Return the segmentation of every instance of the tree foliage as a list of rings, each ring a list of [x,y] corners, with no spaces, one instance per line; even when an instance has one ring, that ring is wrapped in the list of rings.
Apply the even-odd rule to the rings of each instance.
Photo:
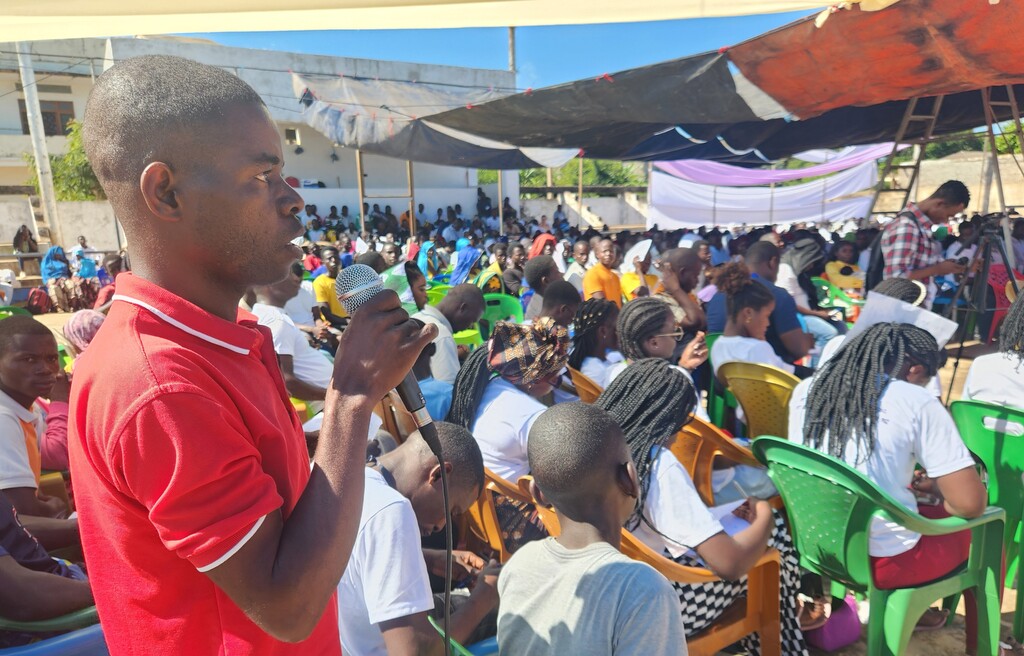
[[[103,191],[93,170],[86,157],[82,141],[81,124],[77,121],[70,121],[68,125],[66,149],[64,154],[49,156],[56,198],[59,201],[77,201],[105,199]],[[30,165],[31,177],[29,182],[39,194],[39,183],[34,156],[26,153],[25,160]]]
[[[583,159],[583,186],[642,186],[646,184],[643,164],[603,160]],[[579,181],[579,161],[574,159],[564,165],[552,170],[552,185],[557,186],[568,186],[575,187]],[[541,168],[521,169],[519,175],[520,185],[526,187],[542,187],[547,185],[547,176],[546,169]],[[497,182],[497,171],[481,170],[478,173],[478,183],[483,184],[492,184]]]

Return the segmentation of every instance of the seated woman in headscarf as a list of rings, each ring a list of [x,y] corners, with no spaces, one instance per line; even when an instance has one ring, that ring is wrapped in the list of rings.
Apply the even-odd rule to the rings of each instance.
[[[567,362],[569,341],[567,329],[545,316],[530,326],[496,321],[489,344],[477,349],[469,355],[456,377],[451,408],[446,420],[471,430],[478,443],[486,469],[515,485],[521,476],[529,473],[527,450],[528,435],[533,424],[546,407],[539,400],[557,387]],[[508,542],[519,544],[545,535],[541,525],[533,520],[534,510],[502,499],[497,507],[499,520]]]
[[[98,281],[94,278],[85,278],[78,275],[72,275],[69,263],[62,247],[58,246],[51,246],[43,257],[41,264],[41,276],[53,303],[60,310],[65,312],[83,309],[91,308],[98,291]],[[95,273],[95,262],[91,269]]]
[[[836,286],[843,289],[862,290],[864,285],[864,276],[858,264],[859,256],[856,245],[848,241],[841,241],[832,248],[830,261],[825,264],[825,272],[829,281]]]
[[[474,278],[479,271],[479,263],[482,251],[469,244],[468,240],[459,240],[467,243],[455,254],[458,256],[449,279],[449,284],[453,286],[464,283]]]
[[[540,255],[553,255],[556,247],[557,241],[555,237],[548,233],[543,233],[536,236],[531,245],[528,254],[528,259],[532,259]]]
[[[105,318],[104,314],[91,308],[75,312],[65,324],[62,329],[65,337],[72,348],[72,354],[76,359],[71,364],[72,369],[77,358],[85,351],[99,330]]]
[[[420,270],[428,280],[432,279],[441,272],[440,262],[436,252],[434,243],[431,241],[422,242],[417,258],[417,265]]]
[[[658,276],[650,273],[653,256],[658,255],[651,239],[646,239],[637,243],[626,252],[620,267],[620,282],[623,295],[627,301],[642,296],[651,296],[659,280]]]

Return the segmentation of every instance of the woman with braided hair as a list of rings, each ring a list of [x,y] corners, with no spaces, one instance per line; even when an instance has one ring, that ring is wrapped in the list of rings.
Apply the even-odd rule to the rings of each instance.
[[[721,365],[727,362],[751,362],[770,365],[794,374],[795,367],[781,359],[766,340],[766,334],[775,305],[774,295],[768,288],[752,279],[746,265],[739,263],[730,263],[716,269],[714,283],[726,297],[727,320],[721,337],[716,340],[711,352],[711,359],[716,377]],[[727,381],[719,380],[724,386]]]
[[[999,352],[982,356],[974,360],[968,372],[963,391],[963,398],[1024,409],[1024,299],[1024,294],[1020,294],[1008,312],[1000,329]]]
[[[966,518],[978,517],[987,505],[987,493],[953,421],[941,402],[922,387],[943,365],[944,355],[931,333],[907,323],[879,323],[848,339],[844,345],[813,378],[804,381],[795,388],[790,404],[789,439],[816,448],[858,469],[909,510],[932,518],[953,515]],[[877,517],[870,530],[869,551],[876,586],[883,589],[909,587],[937,579],[960,566],[969,554],[971,531],[941,536],[924,536]],[[918,625],[923,628],[939,627],[946,618],[941,612],[926,614]],[[940,505],[919,505],[911,489],[940,498]],[[925,471],[914,473],[918,462]]]
[[[707,567],[724,580],[697,584],[672,583],[678,594],[686,635],[692,635],[712,625],[735,601],[746,594],[746,574],[770,545],[781,554],[780,609],[782,624],[782,653],[787,656],[807,654],[797,612],[797,593],[800,582],[799,561],[782,518],[775,515],[766,501],[750,499],[743,503],[711,508],[704,505],[688,473],[667,447],[691,416],[699,400],[693,384],[680,370],[662,359],[648,358],[632,363],[600,396],[594,404],[608,411],[622,428],[639,476],[640,490],[636,513],[626,522],[626,528],[651,549],[685,566]],[[759,637],[755,634],[743,639],[743,647],[752,654],[760,654]]]
[[[592,298],[583,302],[578,309],[573,322],[574,330],[572,341],[572,348],[568,360],[568,366],[581,372],[602,388],[608,387],[609,373],[614,363],[608,360],[609,351],[618,348],[616,322],[619,316],[619,309],[613,302],[603,299]]]

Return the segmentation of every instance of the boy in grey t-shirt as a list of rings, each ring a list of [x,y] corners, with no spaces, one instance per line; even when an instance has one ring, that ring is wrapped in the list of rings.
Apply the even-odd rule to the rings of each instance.
[[[632,560],[618,552],[623,524],[632,512],[639,489],[636,471],[620,428],[606,411],[589,404],[562,403],[548,409],[536,420],[529,434],[528,455],[533,477],[532,492],[540,503],[554,506],[561,528],[561,535],[521,547],[505,566],[498,581],[499,598],[498,641],[501,655],[529,656],[544,654],[631,655],[686,654],[685,636],[676,595],[668,581],[648,565]]]

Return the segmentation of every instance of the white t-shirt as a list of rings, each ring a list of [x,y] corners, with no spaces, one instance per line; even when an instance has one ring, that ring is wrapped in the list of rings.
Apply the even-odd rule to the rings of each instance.
[[[658,553],[663,553],[666,549],[676,558],[701,544],[724,529],[701,499],[688,473],[672,452],[667,447],[652,447],[659,450],[652,466],[648,494],[644,509],[645,516],[657,530],[656,533],[644,520],[631,532],[642,542]]]
[[[810,308],[808,296],[799,285],[797,274],[789,264],[785,263],[780,263],[777,278],[775,284],[789,293],[794,299],[798,307]]]
[[[295,325],[314,325],[315,321],[312,312],[312,308],[318,305],[312,292],[310,282],[310,288],[300,287],[298,294],[286,302],[284,309],[285,314],[292,320]]]
[[[484,465],[497,475],[516,485],[520,477],[529,473],[527,447],[529,430],[540,414],[548,408],[499,376],[488,383],[484,391],[471,432],[477,441],[482,453]]]
[[[774,366],[791,373],[795,372],[795,367],[780,358],[767,341],[747,337],[733,336],[722,336],[715,341],[710,354],[715,376],[722,364],[729,362],[750,362]]]
[[[37,443],[41,441],[47,425],[36,404],[31,409],[26,409],[5,393],[0,390],[0,490],[12,488],[37,488],[34,473],[28,455],[25,434],[20,421],[32,424],[36,433]]]
[[[324,389],[328,387],[334,371],[333,365],[323,353],[310,346],[304,334],[295,325],[291,318],[280,308],[256,302],[252,309],[260,324],[269,328],[272,334],[275,352],[279,355],[291,356],[293,361],[293,372],[300,381]]]
[[[388,484],[378,471],[367,468],[362,512],[358,532],[348,564],[338,586],[339,625],[342,648],[345,654],[352,656],[387,656],[387,650],[378,625],[383,622],[434,609],[427,569],[420,546],[420,531],[411,503]]]
[[[945,259],[951,259],[956,260],[962,257],[973,259],[975,253],[977,249],[977,244],[972,244],[966,247],[958,241],[956,241],[947,248],[944,255]]]
[[[615,365],[606,360],[604,360],[594,357],[587,357],[582,361],[580,371],[603,389],[606,389],[611,382],[610,373]]]
[[[1013,354],[999,352],[982,356],[974,360],[968,372],[965,382],[962,396],[963,400],[973,400],[1024,409],[1024,361]]]
[[[874,482],[910,511],[917,512],[917,503],[909,486],[912,481],[915,464],[919,462],[933,479],[973,466],[974,460],[964,444],[951,417],[939,400],[923,387],[902,381],[892,381],[881,397],[875,445],[870,455],[859,454],[855,441],[847,442],[843,459]],[[895,523],[876,518],[872,524],[869,551],[872,557],[894,556],[911,550],[917,543],[921,536]],[[790,401],[789,422],[789,440],[803,444],[807,396],[813,379],[807,379],[797,386]]]
[[[430,360],[430,366],[432,377],[438,380],[453,384],[460,368],[457,347],[454,339],[452,327],[448,320],[436,307],[428,305],[414,315],[413,318],[436,325],[438,329],[438,335],[432,340],[436,348],[435,353]]]

